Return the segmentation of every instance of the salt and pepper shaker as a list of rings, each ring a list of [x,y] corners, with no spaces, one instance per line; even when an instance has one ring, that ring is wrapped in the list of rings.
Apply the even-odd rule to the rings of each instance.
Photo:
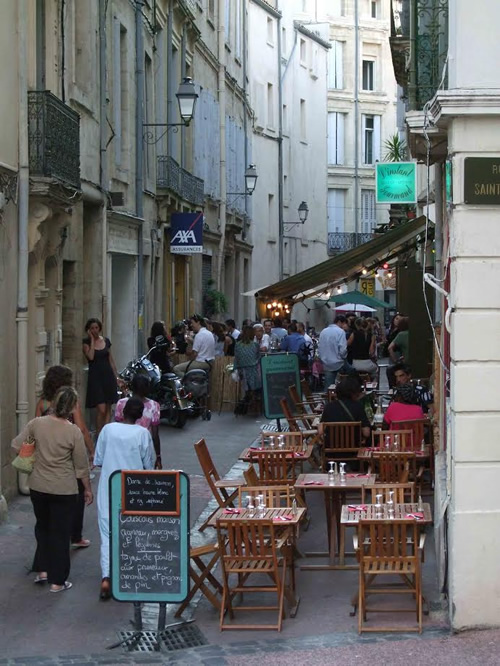
[[[421,512],[424,510],[424,506],[423,502],[422,497],[420,494],[418,498],[417,510],[420,512]]]
[[[421,445],[420,449],[422,453],[423,452],[425,451],[425,441],[423,437],[421,441]]]
[[[294,496],[292,503],[292,513],[295,517],[297,515],[298,511],[297,502],[295,497]]]

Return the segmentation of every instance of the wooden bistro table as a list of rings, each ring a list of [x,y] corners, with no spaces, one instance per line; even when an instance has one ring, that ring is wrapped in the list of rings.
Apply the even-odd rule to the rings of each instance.
[[[289,537],[293,545],[289,551],[290,558],[294,558],[294,546],[299,524],[304,518],[306,514],[306,508],[297,508],[294,513],[293,508],[287,507],[282,508],[269,508],[264,511],[263,516],[259,514],[256,508],[252,513],[246,508],[222,508],[215,512],[208,524],[211,527],[216,527],[218,520],[230,522],[231,521],[245,521],[272,520],[278,529],[280,541],[284,541]],[[299,606],[300,598],[295,595],[294,583],[291,587],[285,587],[285,596],[289,604],[290,611],[289,612],[291,617],[295,617]],[[295,580],[294,576],[292,571],[292,580]],[[292,560],[292,569],[294,565]]]
[[[362,485],[370,485],[376,482],[376,474],[346,474],[345,482],[341,482],[340,475],[335,475],[333,483],[329,482],[328,474],[316,474],[300,474],[294,486],[296,491],[304,497],[306,491],[318,491],[323,493],[325,504],[328,540],[328,552],[316,552],[304,553],[309,557],[329,557],[329,564],[310,564],[301,566],[301,570],[330,570],[352,568],[343,562],[336,562],[336,555],[340,539],[341,498],[346,492],[361,491]]]
[[[386,450],[380,447],[361,447],[357,453],[357,458],[361,461],[362,469],[364,469],[365,464],[372,461],[374,454],[381,453],[397,453],[391,450]],[[409,453],[415,452],[417,460],[422,460],[429,461],[431,457],[431,445],[425,445],[424,450],[419,450],[413,451],[409,450],[405,451]],[[400,449],[399,452],[403,452]]]
[[[311,456],[313,451],[313,443],[308,443],[306,449],[296,449],[293,447],[287,446],[285,450],[290,453],[290,457],[297,461],[297,463],[308,461]],[[256,445],[252,445],[244,449],[239,456],[239,460],[250,463],[252,460],[252,452],[264,452],[279,451],[281,450],[277,447],[272,448],[268,446],[264,447]]]
[[[376,504],[353,505],[350,504],[342,506],[341,517],[341,524],[342,528],[341,535],[340,558],[341,562],[345,556],[345,545],[344,541],[345,527],[352,526],[356,527],[361,520],[379,520],[382,522],[390,521],[389,513],[387,504],[382,504],[378,510]],[[394,504],[394,519],[401,520],[416,521],[423,526],[433,523],[431,506],[427,503],[423,503],[423,508],[419,511],[417,503],[407,503],[403,504]],[[356,592],[351,599],[351,603],[353,609],[350,615],[355,616],[358,604],[358,592]],[[426,607],[425,614],[428,614],[428,607],[425,597],[423,600]],[[359,568],[357,564],[354,568]]]

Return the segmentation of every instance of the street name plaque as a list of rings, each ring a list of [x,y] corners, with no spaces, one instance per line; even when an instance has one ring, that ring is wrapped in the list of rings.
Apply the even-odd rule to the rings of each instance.
[[[484,205],[496,205],[500,204],[500,156],[498,157],[467,157],[464,161],[464,202],[467,204]]]

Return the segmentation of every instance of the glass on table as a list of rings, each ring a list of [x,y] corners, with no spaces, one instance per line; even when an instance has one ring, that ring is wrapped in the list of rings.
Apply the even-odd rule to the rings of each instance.
[[[376,503],[375,507],[376,513],[376,518],[382,518],[382,494],[376,494]]]
[[[264,496],[263,494],[259,494],[258,496],[257,494],[257,503],[258,517],[262,518],[265,516],[266,506],[265,508]]]
[[[394,502],[394,491],[389,491],[388,493],[387,506],[388,512],[388,516],[391,520],[395,517]]]
[[[346,463],[344,462],[340,462],[340,480],[341,484],[345,484],[346,480],[346,470],[345,472]]]
[[[278,438],[278,448],[282,450],[283,449],[285,448],[285,439],[283,435],[280,435]]]
[[[396,433],[396,435],[394,435],[393,444],[393,449],[395,452],[399,451],[399,437]]]
[[[390,435],[386,435],[385,438],[385,450],[388,451],[391,449],[391,439]]]
[[[247,507],[248,513],[250,518],[253,518],[255,514],[255,510],[254,499],[253,495],[250,494],[247,499]]]
[[[335,478],[337,473],[335,461],[329,461],[328,479],[328,483],[332,485],[335,483]]]

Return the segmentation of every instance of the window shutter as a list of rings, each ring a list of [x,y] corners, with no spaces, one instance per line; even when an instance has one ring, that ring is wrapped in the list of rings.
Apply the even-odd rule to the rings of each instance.
[[[373,156],[374,162],[380,161],[381,157],[381,116],[376,115],[374,118],[373,144]]]
[[[362,117],[361,130],[361,163],[365,164],[365,159],[366,137],[366,117],[363,113]],[[359,160],[359,155],[357,157]]]
[[[344,165],[344,150],[345,142],[344,135],[345,113],[337,113],[337,165]]]
[[[337,156],[336,152],[337,138],[337,118],[338,114],[334,112],[328,112],[328,164],[337,164]]]
[[[336,77],[336,88],[341,89],[344,87],[343,80],[343,43],[336,40],[335,44],[335,48],[336,56],[335,54]]]

